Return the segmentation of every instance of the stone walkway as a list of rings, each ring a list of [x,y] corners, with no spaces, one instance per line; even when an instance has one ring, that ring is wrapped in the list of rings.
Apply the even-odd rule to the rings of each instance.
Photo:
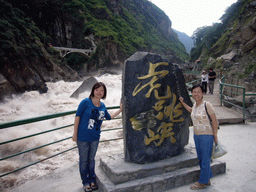
[[[242,191],[249,192],[255,192],[256,190],[255,182],[256,178],[256,165],[255,161],[256,157],[256,123],[226,125],[222,125],[218,135],[220,141],[225,145],[228,150],[228,154],[218,159],[225,162],[226,162],[226,173],[213,177],[211,180],[212,185],[204,189],[200,190],[200,192],[238,192]],[[67,167],[55,171],[50,174],[40,178],[26,182],[26,183],[16,188],[6,191],[11,192],[83,192],[78,169],[78,164],[77,162]],[[167,192],[186,192],[193,191],[188,188],[192,184],[189,184],[166,191]],[[190,127],[190,134],[189,145],[194,145],[192,127]],[[94,192],[100,192],[100,189]],[[115,151],[111,152],[115,154]],[[97,155],[103,155],[102,153]],[[112,154],[108,154],[109,157]]]
[[[208,93],[204,95],[204,100],[208,101],[209,102],[213,105],[217,118],[220,124],[234,124],[243,123],[243,116],[237,112],[224,106],[221,106],[220,96],[219,91],[219,81],[220,80],[216,79],[214,87],[214,94],[208,94]]]
[[[249,192],[255,192],[256,190],[255,179],[256,181],[256,165],[255,161],[256,155],[255,150],[256,152],[256,122],[249,122],[245,124],[230,124],[222,125],[218,133],[218,138],[221,143],[227,148],[228,152],[227,154],[216,160],[220,160],[226,163],[226,173],[220,175],[214,176],[211,180],[211,185],[204,189],[201,189],[200,192],[240,192],[244,191]],[[165,191],[168,192],[193,192],[189,188],[192,183],[187,185]],[[193,138],[191,133],[190,137],[189,142],[192,146],[194,143]]]

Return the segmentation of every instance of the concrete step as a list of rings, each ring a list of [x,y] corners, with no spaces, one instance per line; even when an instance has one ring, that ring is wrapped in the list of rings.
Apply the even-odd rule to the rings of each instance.
[[[220,124],[220,125],[225,124],[235,124],[244,123],[243,116],[237,112],[233,110],[223,106],[216,106],[214,107],[217,118]]]
[[[195,154],[191,153],[191,149],[185,147],[185,152],[177,156],[170,158],[172,159],[167,159],[156,162],[144,164],[137,164],[133,163],[125,162],[123,153],[117,154],[112,155],[108,157],[100,158],[100,166],[107,176],[114,184],[118,184],[133,180],[144,178],[150,176],[162,174],[168,172],[174,171],[181,168],[192,167],[198,165],[198,160]]]
[[[200,173],[200,169],[199,166],[180,169],[174,171],[147,177],[145,178],[134,180],[119,184],[114,184],[106,175],[103,170],[99,167],[96,168],[97,182],[99,186],[99,190],[103,192],[132,192],[130,191],[137,192],[160,192],[184,185],[190,184],[190,183],[198,181]],[[211,165],[214,177],[219,174],[225,173],[226,169],[226,163],[215,160]]]
[[[200,169],[197,162],[196,155],[192,153],[188,150],[182,154],[166,160],[162,160],[154,163],[144,164],[143,165],[124,162],[120,154],[114,157],[102,157],[103,164],[96,166],[97,182],[99,186],[99,190],[105,192],[125,192],[136,191],[143,192],[160,191],[162,192],[173,188],[191,183],[196,181],[199,179]],[[215,160],[211,164],[211,165],[214,176],[226,172],[226,163]]]

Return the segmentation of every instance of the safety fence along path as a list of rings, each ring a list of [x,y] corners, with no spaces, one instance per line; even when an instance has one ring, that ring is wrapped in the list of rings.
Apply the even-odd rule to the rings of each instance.
[[[7,162],[5,161],[12,162],[18,161],[22,158],[28,159],[29,155],[28,154],[32,152],[36,153],[43,148],[67,141],[71,141],[73,130],[73,126],[74,116],[77,111],[68,111],[66,112],[58,113],[37,117],[9,122],[4,123],[0,124],[0,130],[2,131],[12,129],[11,132],[19,132],[23,131],[29,134],[13,138],[6,138],[4,141],[0,140],[0,163]],[[19,171],[42,162],[70,151],[76,149],[77,147],[75,143],[71,145],[67,145],[67,143],[63,143],[63,144],[60,148],[63,150],[57,150],[57,152],[48,156],[41,155],[35,161],[23,164],[25,161],[22,163],[23,165],[14,166],[9,169],[0,169],[0,180],[6,176],[19,173]],[[119,130],[122,132],[122,127],[113,127],[121,124],[115,123],[107,128],[103,128],[102,132],[110,132],[107,137],[102,138],[100,142],[106,142],[118,140],[122,139],[122,134],[113,134],[113,132]],[[57,119],[55,118],[61,118],[60,120],[67,124],[59,127],[52,127],[46,130],[42,131],[37,131],[41,122],[45,123],[45,127],[48,128],[46,121],[47,120]],[[63,117],[72,115],[73,117],[71,122],[67,122]],[[62,139],[56,139],[56,131],[62,131],[62,132],[57,135],[62,135]],[[31,123],[33,128],[29,131],[25,131],[29,128],[22,126],[26,126]],[[106,109],[110,110],[119,108],[119,105],[114,107],[109,107]],[[36,140],[32,139],[42,135],[46,135],[46,136]],[[120,120],[121,117],[117,117],[110,121]],[[22,146],[18,141],[24,141]],[[35,141],[40,140],[40,145]],[[67,131],[63,131],[63,130],[70,129]],[[0,192],[1,190],[1,184],[0,186]],[[50,132],[51,136],[48,135]],[[3,152],[8,151],[5,153]]]
[[[215,82],[214,86],[214,90],[213,94],[209,94],[208,91],[204,96],[204,100],[208,101],[209,102],[213,105],[217,118],[220,124],[232,124],[243,123],[244,121],[242,113],[240,113],[230,108],[228,108],[223,105],[221,105],[220,84],[219,79],[216,79]]]

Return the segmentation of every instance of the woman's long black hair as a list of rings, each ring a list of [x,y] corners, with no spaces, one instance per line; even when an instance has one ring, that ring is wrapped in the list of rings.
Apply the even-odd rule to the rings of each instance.
[[[102,98],[103,99],[105,99],[107,95],[107,90],[105,84],[101,82],[97,82],[97,84],[96,82],[92,88],[91,92],[89,96],[89,97],[91,100],[93,96],[94,98],[94,90],[102,86],[104,90],[104,94]]]
[[[192,93],[193,91],[193,89],[200,87],[203,93],[204,93],[204,89],[202,85],[203,84],[197,84],[193,86],[191,90]]]

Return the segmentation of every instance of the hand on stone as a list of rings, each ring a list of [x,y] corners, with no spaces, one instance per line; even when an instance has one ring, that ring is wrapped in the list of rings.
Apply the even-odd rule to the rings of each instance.
[[[120,101],[120,111],[122,111],[123,107],[122,103]]]
[[[179,100],[182,104],[184,102],[184,98],[183,97],[179,97]]]

